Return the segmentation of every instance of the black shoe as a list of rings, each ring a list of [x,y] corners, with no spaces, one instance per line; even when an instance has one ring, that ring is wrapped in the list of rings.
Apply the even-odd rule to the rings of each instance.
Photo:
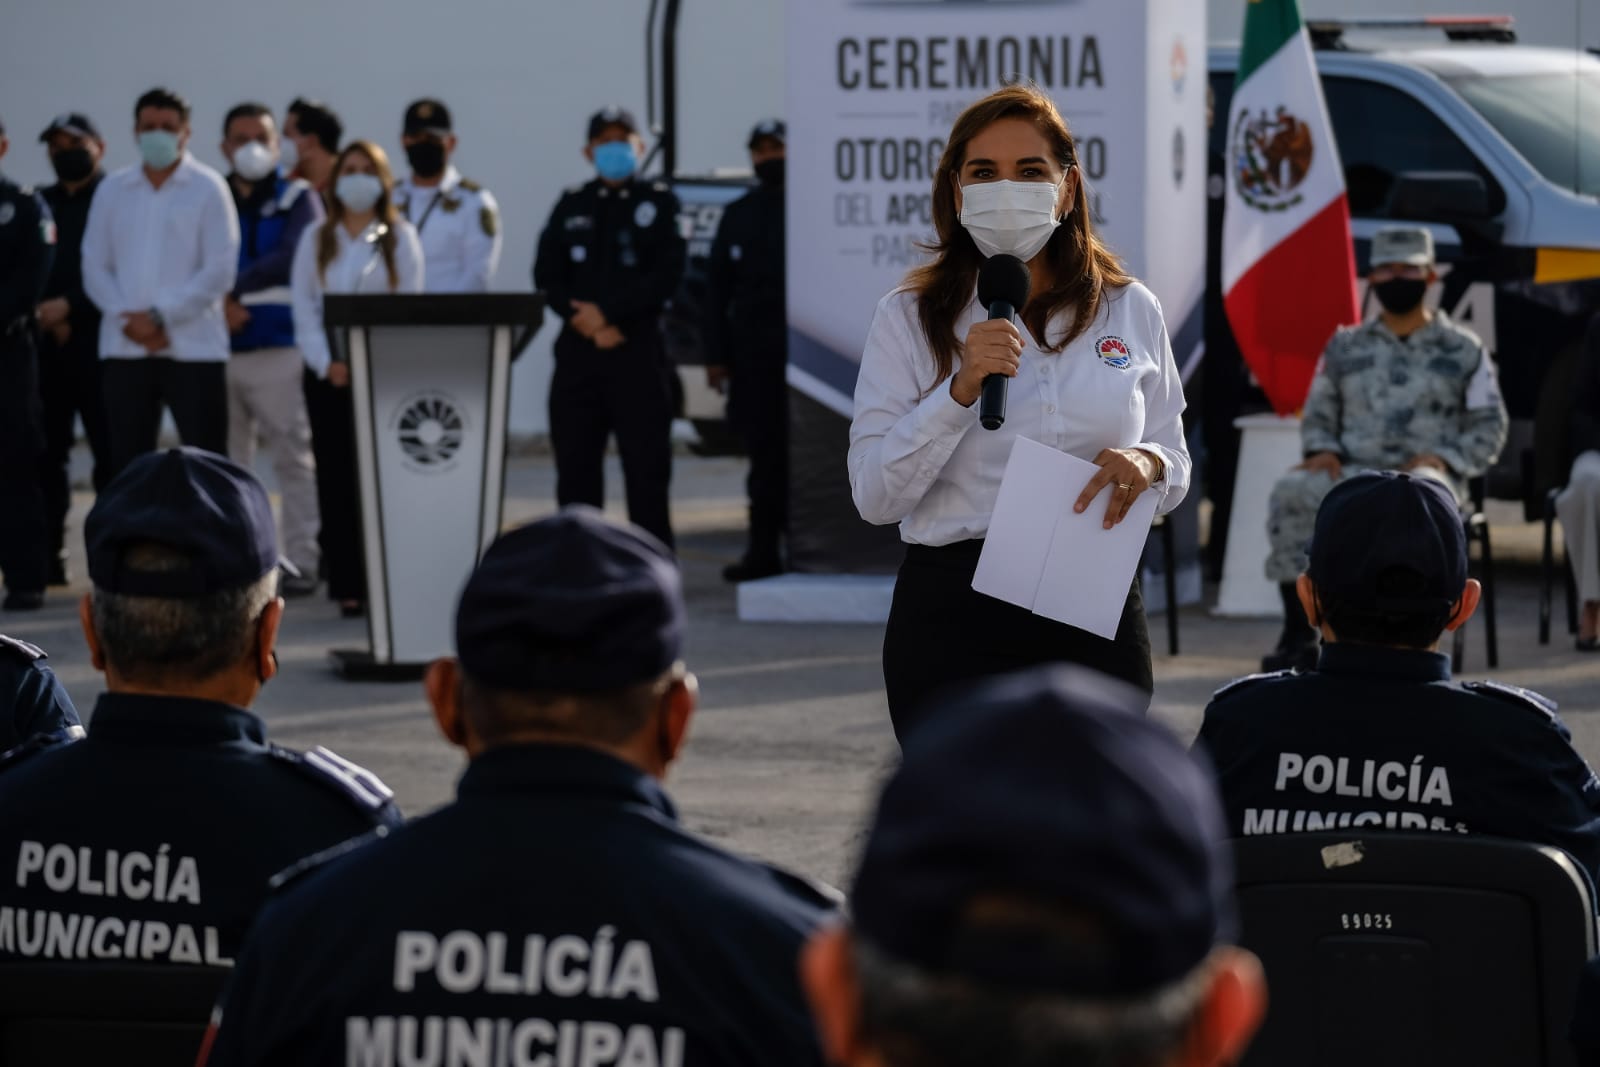
[[[365,602],[361,600],[351,599],[339,601],[339,608],[341,617],[348,618],[360,618],[366,614]]]
[[[47,581],[48,586],[59,587],[70,585],[70,579],[66,555],[63,553],[53,559],[50,566]]]
[[[785,572],[781,562],[774,559],[754,559],[746,557],[736,563],[724,567],[722,574],[725,581],[732,583],[740,583],[774,576]]]
[[[43,591],[9,591],[0,607],[7,611],[32,611],[41,609],[44,605],[45,595]]]

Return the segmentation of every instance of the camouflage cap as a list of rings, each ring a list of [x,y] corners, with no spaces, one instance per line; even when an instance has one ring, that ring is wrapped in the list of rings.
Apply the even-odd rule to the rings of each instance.
[[[1377,231],[1372,238],[1370,261],[1374,268],[1384,265],[1401,264],[1431,268],[1435,264],[1434,246],[1431,231],[1421,227],[1387,227]]]

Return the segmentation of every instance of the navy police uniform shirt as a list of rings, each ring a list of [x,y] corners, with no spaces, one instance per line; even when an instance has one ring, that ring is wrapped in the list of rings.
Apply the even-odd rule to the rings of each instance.
[[[554,209],[540,239],[534,269],[535,287],[546,294],[550,309],[565,319],[570,318],[572,299],[597,303],[608,323],[617,327],[631,342],[656,333],[656,320],[677,289],[686,265],[686,243],[679,224],[679,201],[666,183],[633,179],[616,188],[598,179],[566,191]]]
[[[1239,835],[1357,829],[1483,834],[1557,846],[1568,852],[1600,883],[1600,781],[1574,747],[1553,703],[1533,692],[1491,682],[1452,682],[1448,657],[1438,653],[1332,642],[1324,646],[1317,670],[1252,676],[1219,690],[1206,710],[1199,737],[1216,766],[1230,827]]]
[[[85,740],[36,753],[18,749],[0,764],[0,960],[119,961],[224,966],[229,965],[275,873],[314,853],[400,819],[386,788],[370,774],[322,749],[301,755],[266,743],[260,719],[244,709],[203,700],[109,693],[99,698]]]
[[[724,852],[679,828],[668,796],[650,776],[617,758],[581,747],[531,745],[496,748],[474,759],[461,779],[457,802],[348,855],[315,862],[264,909],[225,995],[208,1067],[254,1064],[538,1063],[556,1065],[773,1065],[822,1063],[798,983],[798,954],[809,933],[826,917],[831,902],[801,881]]]
[[[68,694],[45,662],[46,656],[42,650],[27,642],[0,634],[0,751],[7,751],[36,735],[48,735],[62,740],[83,734],[79,716]]]

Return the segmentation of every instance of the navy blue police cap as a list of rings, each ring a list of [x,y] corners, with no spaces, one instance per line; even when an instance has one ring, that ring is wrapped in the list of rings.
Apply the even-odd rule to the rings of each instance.
[[[97,129],[89,118],[83,113],[71,112],[57,115],[39,136],[39,142],[48,142],[52,135],[58,132],[64,132],[77,137],[99,140],[101,139]]]
[[[748,140],[747,147],[753,149],[762,139],[773,139],[782,144],[786,144],[786,125],[783,119],[772,118],[760,121],[753,127]]]
[[[638,134],[640,129],[634,115],[626,109],[618,106],[608,106],[594,113],[588,121],[588,140],[593,141],[611,126],[621,126],[631,134]]]
[[[148,453],[134,460],[97,497],[84,525],[88,569],[94,587],[111,593],[172,598],[191,598],[248,585],[274,569],[280,562],[269,495],[252,473],[222,456],[196,448],[184,447]],[[156,544],[181,551],[188,559],[187,566],[156,571],[124,567],[125,550],[136,544]]]
[[[564,693],[612,690],[659,677],[681,658],[685,618],[680,575],[669,550],[643,529],[606,520],[598,510],[580,504],[502,535],[488,549],[462,592],[456,619],[456,645],[463,670],[473,681],[496,689]]]
[[[907,739],[902,763],[884,788],[851,896],[855,935],[892,957],[936,974],[1020,992],[1109,997],[1149,992],[1187,975],[1236,930],[1228,836],[1212,773],[1161,725],[1143,715],[1143,695],[1086,667],[1050,666],[990,679],[945,697]],[[1001,918],[1012,901],[1085,931],[1069,945],[1040,933],[1041,925]]]
[[[1323,604],[1383,612],[1412,613],[1448,610],[1461,596],[1467,580],[1467,542],[1459,508],[1450,490],[1437,479],[1400,472],[1363,472],[1340,481],[1325,496],[1316,518],[1307,571]],[[1388,588],[1380,590],[1380,575],[1397,570],[1410,571],[1418,580],[1406,586],[1406,596],[1397,596]]]

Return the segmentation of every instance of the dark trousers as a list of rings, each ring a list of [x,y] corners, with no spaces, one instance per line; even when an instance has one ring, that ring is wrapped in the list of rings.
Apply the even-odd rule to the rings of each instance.
[[[353,401],[350,388],[333,385],[306,370],[302,381],[311,430],[320,518],[318,538],[328,597],[334,600],[364,600],[366,593]]]
[[[1081,664],[1127,682],[1148,693],[1153,692],[1151,651],[1138,578],[1133,581],[1114,640],[1108,640],[974,591],[970,586],[983,542],[974,540],[936,548],[910,544],[899,572],[884,640],[883,667],[890,714],[897,738],[904,741],[931,699],[953,684],[1057,661]]]
[[[35,594],[45,589],[48,573],[48,540],[44,503],[38,477],[39,459],[44,450],[34,348],[30,337],[18,331],[8,337],[0,332],[0,572],[9,591]]]
[[[166,357],[102,359],[100,369],[102,392],[105,400],[111,468],[107,479],[112,478],[137,457],[157,448],[163,405],[170,410],[183,444],[227,455],[227,416],[226,367],[223,361],[181,361]]]
[[[70,455],[75,442],[76,420],[80,418],[93,460],[92,483],[97,493],[105,487],[110,468],[107,420],[95,334],[89,333],[86,340],[77,334],[63,347],[46,338],[41,343],[39,354],[39,383],[43,411],[44,449],[40,467],[40,480],[52,557],[60,555],[64,547],[66,523],[71,504]]]
[[[629,520],[673,547],[669,513],[672,403],[666,376],[668,372],[660,342],[653,330],[644,330],[616,349],[602,351],[572,330],[564,330],[555,343],[555,368],[549,395],[549,423],[557,470],[557,503],[602,506],[604,501],[603,455],[608,438],[614,433],[622,465]]]
[[[781,544],[788,525],[789,479],[789,429],[788,392],[781,361],[772,366],[755,367],[740,363],[732,376],[729,415],[744,439],[750,464],[747,485],[749,504],[749,539],[746,557],[753,562],[777,562],[780,558]]]

